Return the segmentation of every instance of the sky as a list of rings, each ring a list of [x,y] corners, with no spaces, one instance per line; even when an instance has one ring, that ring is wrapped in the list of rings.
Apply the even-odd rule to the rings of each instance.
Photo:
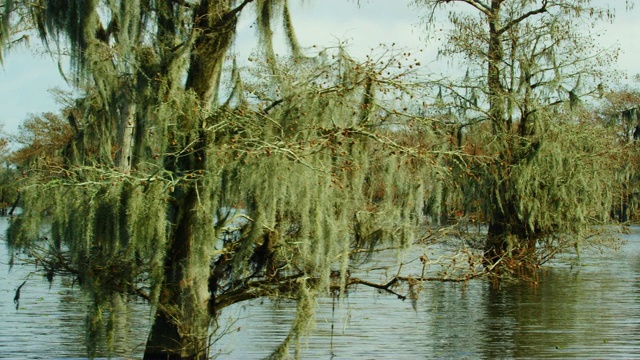
[[[362,57],[373,49],[379,49],[381,44],[396,44],[395,47],[413,51],[422,49],[420,62],[432,73],[456,72],[455,66],[437,58],[438,43],[426,42],[426,28],[424,24],[425,11],[398,0],[360,0],[358,5],[356,0],[290,0],[294,26],[301,45],[310,48],[314,45],[318,47],[334,46],[340,41],[347,42],[351,54]],[[55,88],[70,90],[60,75],[57,61],[41,51],[35,53],[19,48],[5,55],[4,63],[0,69],[0,122],[8,133],[17,131],[19,124],[31,114],[60,110],[49,90]],[[603,23],[595,31],[602,32],[599,45],[604,48],[620,47],[621,51],[616,68],[631,77],[639,73],[640,43],[638,39],[640,35],[640,0],[636,0],[639,4],[633,10],[625,10],[625,0],[594,0],[597,4],[616,8],[616,20],[612,23]],[[240,20],[238,42],[234,50],[243,56],[249,56],[255,45],[255,30],[252,17],[244,16]],[[446,25],[446,16],[440,16],[441,26]],[[32,45],[38,44],[34,38]]]

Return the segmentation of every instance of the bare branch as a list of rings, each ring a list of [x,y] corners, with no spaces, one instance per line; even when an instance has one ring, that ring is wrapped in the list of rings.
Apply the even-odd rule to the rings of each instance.
[[[499,28],[496,32],[498,36],[502,35],[505,32],[509,30],[514,26],[519,24],[523,21],[532,16],[547,12],[547,0],[543,0],[541,7],[530,11],[510,21],[500,29]]]

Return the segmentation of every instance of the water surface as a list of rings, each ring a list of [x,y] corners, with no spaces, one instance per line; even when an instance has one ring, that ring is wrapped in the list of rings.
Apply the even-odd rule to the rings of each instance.
[[[576,266],[574,256],[567,256],[540,272],[539,284],[492,284],[483,279],[464,283],[426,282],[415,306],[392,295],[362,286],[338,300],[328,296],[318,299],[317,326],[304,343],[304,359],[451,359],[568,358],[640,358],[640,228],[634,227],[630,235],[623,235],[625,242],[617,252],[583,254],[580,265]],[[50,284],[30,267],[15,266],[9,271],[7,248],[2,242],[0,251],[0,358],[30,359],[45,358],[81,358],[87,356],[85,319],[88,302],[78,287],[59,279]],[[231,307],[224,312],[220,322],[228,331],[214,346],[214,354],[221,359],[259,359],[269,355],[287,334],[295,312],[295,303],[285,300],[276,302],[266,299],[247,302]],[[119,318],[114,351],[108,352],[104,335],[96,346],[100,357],[140,358],[149,328],[149,306],[135,302],[130,304]],[[15,290],[26,278],[18,310],[13,302]],[[6,219],[0,219],[0,232],[6,227]]]

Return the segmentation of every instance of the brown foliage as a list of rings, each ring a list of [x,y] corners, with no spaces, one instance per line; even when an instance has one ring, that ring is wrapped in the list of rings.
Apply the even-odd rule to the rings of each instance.
[[[19,133],[14,140],[23,146],[20,149],[14,152],[11,157],[11,161],[18,165],[25,165],[38,159],[48,162],[58,163],[62,162],[61,152],[74,136],[71,128],[67,122],[59,116],[53,113],[45,113],[41,115],[32,115],[20,126]]]

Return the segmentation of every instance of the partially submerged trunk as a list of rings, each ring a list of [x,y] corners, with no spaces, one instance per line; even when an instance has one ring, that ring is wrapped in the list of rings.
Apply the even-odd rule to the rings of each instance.
[[[499,211],[491,220],[488,228],[484,251],[484,262],[488,269],[493,270],[502,264],[511,267],[523,267],[535,266],[537,259],[535,258],[536,244],[536,234],[528,229],[528,225],[518,219],[514,216],[509,216]]]
[[[506,253],[507,249],[506,239],[508,234],[503,223],[492,218],[488,228],[484,249],[484,256],[485,264],[490,267],[497,263],[502,256]]]
[[[513,250],[519,240],[515,235],[510,232],[505,224],[501,222],[491,221],[488,230],[484,250],[484,258],[486,266],[491,270],[500,263],[503,259],[512,257],[514,255]]]
[[[504,148],[508,147],[508,135],[510,124],[506,119],[506,111],[504,101],[504,90],[501,83],[501,72],[500,67],[503,57],[503,51],[500,30],[500,14],[502,0],[491,0],[491,7],[487,16],[489,27],[489,34],[487,60],[487,73],[489,96],[489,114],[493,132],[496,137],[498,144]],[[490,269],[506,252],[507,248],[506,239],[509,234],[508,217],[499,208],[501,202],[500,198],[504,185],[501,181],[506,173],[507,159],[502,158],[494,164],[496,173],[492,186],[497,188],[489,189],[491,198],[490,203],[494,210],[491,218],[484,250],[485,262]]]
[[[211,258],[207,249],[215,240],[203,236],[202,227],[213,226],[213,217],[202,216],[202,199],[207,199],[206,187],[200,179],[193,181],[183,180],[172,193],[173,201],[169,208],[168,217],[172,227],[169,233],[167,253],[164,264],[164,278],[156,308],[156,314],[145,352],[144,359],[208,359],[208,334],[212,316],[209,312],[209,283]],[[194,26],[200,33],[194,42],[190,57],[186,88],[196,94],[199,107],[206,111],[216,106],[218,90],[224,57],[233,37],[240,8],[233,10],[230,1],[212,1],[202,0],[194,14]],[[173,138],[183,138],[169,145],[169,153],[177,154],[164,165],[171,173],[205,173],[208,142],[206,133],[203,129],[205,125],[197,113],[180,118],[183,124],[177,128],[199,129]],[[182,154],[186,149],[193,151],[189,155]]]
[[[199,226],[195,209],[198,204],[198,196],[195,186],[189,186],[184,189],[184,194],[175,208],[177,222],[171,236],[164,265],[164,280],[156,308],[156,314],[143,359],[207,359],[208,341],[208,331],[210,320],[208,309],[209,296],[208,289],[209,265],[208,257],[201,253],[202,249],[197,242],[203,240],[197,238],[195,229]]]

